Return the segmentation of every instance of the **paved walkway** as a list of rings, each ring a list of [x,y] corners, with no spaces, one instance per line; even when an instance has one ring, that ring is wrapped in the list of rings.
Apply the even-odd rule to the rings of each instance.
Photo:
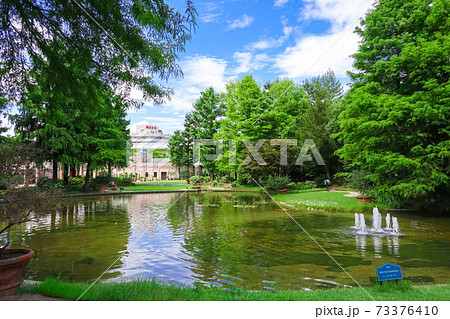
[[[63,301],[66,299],[50,297],[39,294],[24,294],[22,295],[16,295],[10,296],[0,297],[0,301]]]
[[[347,197],[355,197],[360,195],[360,193],[353,191],[343,191],[335,190],[336,186],[331,186],[330,189],[331,192],[338,192],[349,193],[343,196]]]

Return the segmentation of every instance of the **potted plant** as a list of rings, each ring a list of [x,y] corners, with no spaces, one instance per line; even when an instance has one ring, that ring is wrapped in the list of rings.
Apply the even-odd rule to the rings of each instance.
[[[187,184],[190,184],[189,175],[190,175],[188,170],[184,170],[182,173],[182,178],[185,179]]]
[[[11,238],[11,227],[21,224],[36,218],[46,211],[46,207],[48,207],[48,194],[37,187],[16,187],[14,186],[23,182],[19,171],[30,161],[28,159],[34,151],[31,145],[16,144],[16,142],[4,140],[0,142],[0,255],[0,296],[10,295],[14,293],[23,281],[25,271],[29,260],[33,257],[34,253],[31,249],[9,249]]]
[[[286,193],[288,185],[290,182],[290,178],[287,176],[269,176],[269,177],[266,182],[266,187],[270,190],[277,191],[278,194]]]
[[[11,229],[12,227],[32,220],[44,212],[47,201],[46,195],[41,191],[36,188],[27,187],[4,190],[0,192],[0,237],[2,240],[0,247],[0,296],[13,295],[22,282],[26,269],[28,263],[34,255],[33,249],[9,249],[11,238]]]

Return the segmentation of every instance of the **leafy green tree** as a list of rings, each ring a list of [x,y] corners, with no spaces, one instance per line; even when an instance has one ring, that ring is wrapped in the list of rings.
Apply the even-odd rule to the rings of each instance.
[[[0,7],[2,18],[0,24],[0,41],[2,45],[0,56],[1,92],[25,93],[26,84],[33,81],[29,73],[29,61],[47,61],[51,68],[59,72],[52,74],[63,82],[65,86],[75,89],[79,82],[79,74],[73,72],[72,64],[74,60],[88,69],[90,74],[98,74],[98,78],[120,91],[122,97],[129,97],[130,89],[134,87],[141,89],[145,97],[158,102],[169,96],[171,90],[163,87],[156,83],[154,75],[166,79],[172,75],[177,76],[182,73],[176,62],[178,52],[183,51],[186,43],[190,40],[192,30],[196,25],[195,21],[196,11],[190,0],[187,1],[185,13],[181,13],[159,0],[134,0],[130,1],[120,0],[101,1],[93,0],[75,1],[57,0],[1,0]],[[82,95],[77,98],[89,101],[89,95]]]
[[[191,112],[185,115],[184,130],[182,131],[176,131],[169,141],[169,151],[172,165],[177,165],[180,169],[183,165],[189,171],[192,166],[193,168],[193,142],[195,134],[195,129],[194,125],[193,116]]]
[[[218,163],[218,167],[221,172],[228,172],[235,175],[241,168],[242,163],[244,159],[244,146],[242,140],[256,141],[262,138],[267,138],[267,134],[271,131],[271,125],[262,126],[260,118],[267,106],[267,95],[263,95],[261,88],[256,82],[251,75],[245,75],[240,81],[232,82],[226,85],[227,91],[224,100],[226,107],[225,118],[221,120],[220,131],[214,138],[225,141],[224,146],[223,156]],[[229,148],[226,142],[231,140],[235,141],[236,145],[236,152]],[[236,154],[236,162],[234,165],[233,153]]]
[[[127,127],[130,122],[124,119],[126,115],[125,108],[118,97],[114,97],[112,92],[107,91],[103,102],[98,107],[96,111],[91,113],[79,121],[83,123],[82,129],[80,132],[82,144],[79,157],[82,163],[86,163],[87,167],[85,185],[86,190],[89,186],[89,178],[91,170],[115,167],[125,167],[127,164],[127,142],[129,138],[129,131]]]
[[[216,93],[212,87],[200,93],[200,98],[194,103],[194,110],[192,114],[193,126],[192,126],[195,139],[213,139],[215,134],[218,133],[220,126],[220,118],[224,116],[225,107],[222,100],[223,99],[220,94]],[[217,160],[213,161],[210,161],[205,158],[205,154],[213,154],[217,151],[215,146],[205,146],[200,146],[200,155],[201,153],[200,162],[204,165],[204,169],[214,176],[214,175],[218,173]]]
[[[395,199],[401,203],[413,198],[425,196],[433,200],[448,194],[450,178],[450,123],[448,119],[450,112],[450,70],[448,58],[450,54],[450,3],[446,0],[417,0],[411,1],[381,0],[362,22],[362,27],[355,30],[362,39],[358,52],[354,55],[356,72],[351,75],[355,82],[352,88],[346,96],[344,109],[339,118],[340,132],[336,135],[344,144],[339,153],[341,157],[355,166],[369,172],[368,179],[377,185],[378,194]]]
[[[285,139],[294,138],[301,118],[307,107],[307,99],[304,90],[287,79],[266,84],[262,89],[249,74],[237,82],[232,82],[227,85],[227,92],[224,100],[226,105],[225,117],[221,122],[220,132],[215,136],[221,140],[236,140],[236,166],[229,163],[230,152],[225,143],[224,150],[224,160],[218,165],[223,172],[248,173],[257,178],[266,178],[270,174],[287,174],[293,169],[295,161],[293,155],[294,147],[288,147],[288,165],[280,165],[280,146],[271,145],[269,139]],[[249,140],[253,146],[261,139],[266,139],[259,152],[262,157],[267,160],[265,165],[261,165],[253,160],[246,165],[242,165],[249,153],[242,140]]]
[[[315,175],[320,175],[324,167],[327,178],[331,180],[332,174],[336,172],[336,168],[339,164],[337,156],[334,154],[338,147],[338,143],[331,135],[335,127],[334,123],[339,109],[342,93],[342,87],[339,81],[335,77],[334,72],[330,70],[326,74],[304,81],[303,87],[308,97],[308,107],[300,120],[300,125],[297,133],[300,141],[308,139],[312,139],[317,147],[325,163],[323,167],[315,165],[315,163],[309,163],[305,165],[304,169],[315,172]]]
[[[171,138],[170,138],[168,143],[169,153],[171,164],[177,167],[179,174],[181,171],[181,167],[186,165],[185,158],[185,147],[183,147],[183,145],[185,141],[180,130],[176,130],[178,131],[175,131]]]

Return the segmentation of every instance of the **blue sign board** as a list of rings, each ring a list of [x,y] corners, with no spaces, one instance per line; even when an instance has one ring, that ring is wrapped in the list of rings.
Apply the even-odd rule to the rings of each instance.
[[[388,263],[387,263],[380,267],[377,267],[377,273],[378,279],[380,282],[390,280],[404,279],[403,278],[400,265],[395,265]]]

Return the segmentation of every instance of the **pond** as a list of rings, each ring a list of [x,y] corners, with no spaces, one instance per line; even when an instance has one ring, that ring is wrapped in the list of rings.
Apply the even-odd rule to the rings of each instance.
[[[143,194],[70,199],[63,201],[59,209],[36,222],[29,222],[13,231],[11,248],[28,247],[35,251],[35,258],[29,263],[27,279],[40,280],[50,277],[68,281],[92,281],[106,271],[101,280],[110,281],[152,277],[168,282],[191,285],[195,282],[227,288],[238,287],[249,289],[314,289],[338,286],[354,286],[355,282],[321,250],[283,210],[264,195],[243,193],[169,193],[165,194]],[[403,276],[417,284],[447,284],[450,273],[450,219],[396,213],[403,237],[360,236],[350,227],[354,225],[354,214],[305,210],[290,212],[292,217],[354,278],[362,285],[370,285],[376,282],[376,267],[389,263],[402,265]],[[370,220],[370,214],[366,214],[366,220]]]

